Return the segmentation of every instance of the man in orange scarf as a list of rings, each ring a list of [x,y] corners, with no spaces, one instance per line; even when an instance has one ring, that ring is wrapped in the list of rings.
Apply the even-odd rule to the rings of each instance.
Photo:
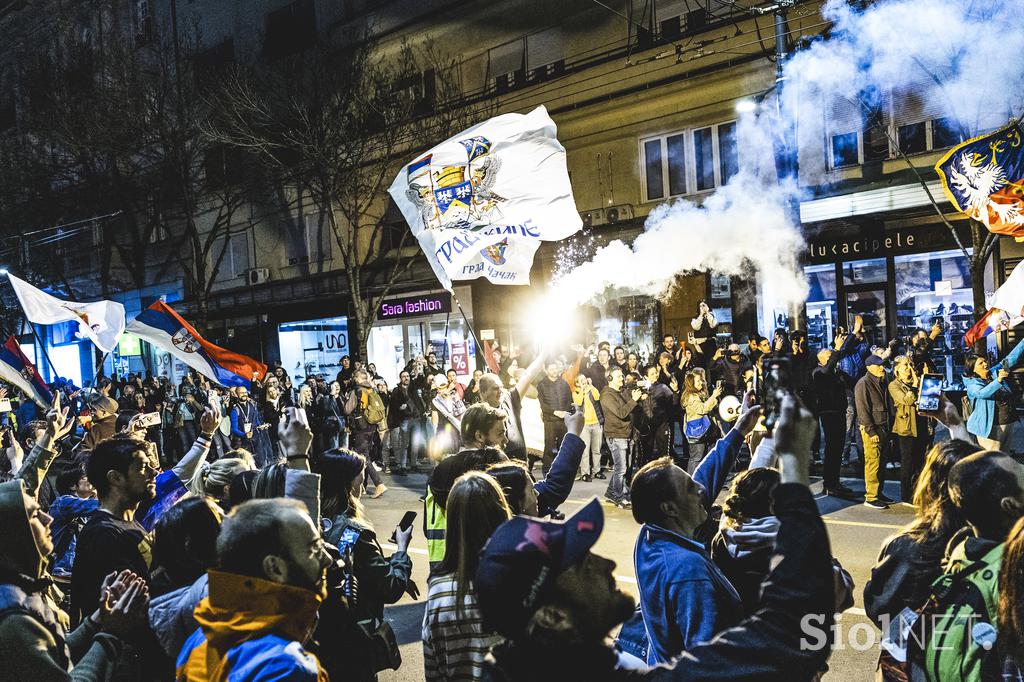
[[[224,521],[217,544],[218,570],[209,570],[209,595],[195,608],[195,617],[200,627],[186,642],[177,660],[177,681],[227,682],[235,679],[251,681],[284,679],[313,682],[327,682],[328,676],[315,656],[303,648],[315,628],[319,605],[326,595],[326,570],[331,561],[319,532],[302,503],[287,499],[258,499],[237,506]]]

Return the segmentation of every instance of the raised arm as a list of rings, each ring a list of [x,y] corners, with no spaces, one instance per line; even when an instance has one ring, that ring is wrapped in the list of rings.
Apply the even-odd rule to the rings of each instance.
[[[43,435],[34,445],[28,456],[24,460],[16,476],[24,482],[25,492],[33,497],[38,497],[39,489],[52,463],[57,455],[56,443],[74,427],[74,419],[68,419],[69,407],[61,407],[61,397],[59,392],[55,392],[53,402],[50,409],[47,413],[47,425]]]
[[[637,679],[663,681],[735,679],[737,670],[743,670],[743,679],[808,679],[821,669],[831,652],[834,599],[833,574],[828,536],[809,488],[809,452],[815,426],[813,415],[800,409],[798,419],[796,400],[789,396],[783,403],[782,414],[774,433],[782,467],[781,482],[773,492],[773,511],[781,523],[769,565],[773,568],[763,583],[757,612],[734,627],[721,632],[709,642],[692,647],[670,668],[657,668],[639,675]]]
[[[218,410],[211,405],[205,408],[199,422],[200,434],[190,450],[172,469],[175,475],[182,481],[191,481],[209,453],[213,435],[220,421],[221,416]]]
[[[524,397],[529,387],[536,379],[541,374],[546,356],[546,352],[540,351],[528,367],[524,370],[516,384],[516,388],[520,397]]]
[[[571,492],[585,447],[579,435],[582,431],[584,424],[584,417],[582,409],[564,417],[567,431],[557,454],[546,477],[534,485],[538,498],[538,506],[543,516],[556,510],[568,497]]]
[[[999,362],[991,368],[991,373],[996,374],[1000,369],[1012,370],[1019,362],[1022,354],[1024,354],[1024,343],[1018,342],[1016,346]]]

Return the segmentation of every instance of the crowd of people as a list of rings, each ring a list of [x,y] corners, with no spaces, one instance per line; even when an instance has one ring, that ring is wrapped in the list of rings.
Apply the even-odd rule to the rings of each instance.
[[[41,415],[26,401],[6,416],[0,474],[0,643],[5,677],[48,680],[370,680],[403,664],[384,606],[423,596],[423,677],[428,681],[814,679],[827,669],[836,614],[852,605],[856,586],[831,552],[810,475],[818,466],[825,495],[860,500],[840,479],[844,459],[863,462],[864,505],[884,509],[885,464],[899,452],[902,500],[913,507],[914,522],[886,542],[862,594],[865,610],[884,636],[876,674],[887,680],[1020,680],[1024,656],[1024,465],[1003,450],[1012,434],[1016,393],[1009,373],[1024,350],[1020,344],[998,362],[973,357],[967,364],[963,406],[942,397],[937,411],[919,410],[915,397],[940,326],[880,349],[870,347],[859,318],[827,348],[811,355],[800,330],[720,345],[713,315],[704,303],[683,342],[668,334],[650,358],[612,344],[538,353],[527,366],[496,349],[466,386],[432,354],[410,360],[391,389],[370,365],[346,357],[337,376],[290,377],[280,366],[246,386],[224,388],[192,373],[176,386],[162,378],[101,378],[89,389],[55,385],[54,403]],[[379,496],[417,470],[426,475],[421,512],[430,575],[422,595],[413,577],[412,524],[395,527],[388,554],[361,499]],[[628,510],[638,527],[633,553],[638,600],[618,590],[613,562],[594,552],[609,505]],[[560,510],[579,481],[606,480],[604,493],[566,518]],[[536,395],[544,434],[540,450],[527,447],[522,402]],[[933,445],[937,424],[950,435]]]

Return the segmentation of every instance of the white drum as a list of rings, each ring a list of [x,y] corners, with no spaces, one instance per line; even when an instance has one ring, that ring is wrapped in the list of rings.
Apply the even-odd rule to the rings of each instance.
[[[740,412],[741,404],[739,399],[731,395],[727,395],[719,402],[719,414],[721,419],[726,422],[734,422],[738,417]]]

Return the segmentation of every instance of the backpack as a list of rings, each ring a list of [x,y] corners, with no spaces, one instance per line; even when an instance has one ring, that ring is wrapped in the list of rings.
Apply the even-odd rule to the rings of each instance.
[[[992,548],[978,561],[970,561],[965,554],[966,540],[956,546],[950,554],[945,573],[934,581],[927,601],[920,610],[907,644],[909,679],[938,681],[953,680],[976,681],[1000,679],[1001,662],[996,643],[995,621],[998,605],[998,583],[1004,544]]]
[[[961,414],[962,418],[965,423],[970,417],[973,411],[973,403],[966,393],[962,396],[961,407]]]
[[[374,425],[381,423],[386,418],[386,409],[380,396],[375,389],[367,389],[367,404],[364,410],[364,414],[369,424]]]

